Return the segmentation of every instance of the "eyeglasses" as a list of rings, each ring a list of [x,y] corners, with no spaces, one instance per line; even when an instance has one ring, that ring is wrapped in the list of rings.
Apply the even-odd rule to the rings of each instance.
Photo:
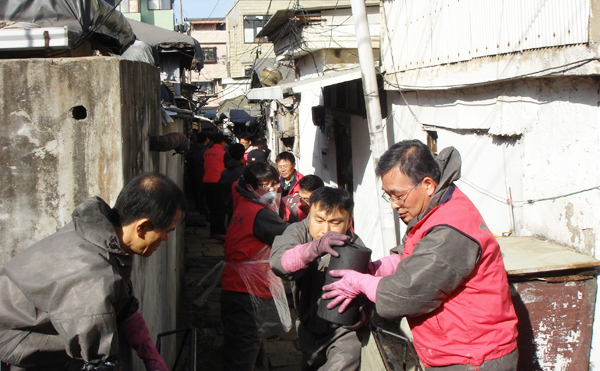
[[[301,196],[299,196],[300,201],[304,202],[306,204],[310,204],[309,199],[311,198],[309,197],[310,198],[305,198]]]
[[[406,200],[406,198],[410,192],[420,184],[420,182],[416,184],[415,184],[412,188],[402,195],[398,197],[394,195],[390,195],[388,194],[384,191],[381,196],[386,202],[390,203],[394,203],[397,205]]]
[[[276,167],[280,170],[287,170],[291,168],[293,166],[289,165],[285,164],[287,165],[279,165]]]
[[[260,183],[257,185],[263,188],[263,189],[268,190],[274,189],[275,190],[279,188],[280,187],[279,183],[270,183],[272,184],[266,183]]]

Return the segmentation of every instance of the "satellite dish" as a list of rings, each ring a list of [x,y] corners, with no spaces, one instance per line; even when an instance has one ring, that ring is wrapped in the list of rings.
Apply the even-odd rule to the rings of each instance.
[[[273,66],[273,67],[265,67],[261,73],[260,81],[263,86],[269,87],[277,85],[278,82],[282,80],[282,74],[279,70],[279,69]]]

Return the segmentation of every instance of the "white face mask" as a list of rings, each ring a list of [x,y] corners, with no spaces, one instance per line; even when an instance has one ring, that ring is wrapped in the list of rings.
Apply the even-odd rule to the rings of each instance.
[[[278,212],[278,210],[281,198],[281,193],[280,193],[276,191],[271,191],[260,196],[254,191],[255,195],[259,197],[257,201],[259,203],[266,206],[273,211]]]

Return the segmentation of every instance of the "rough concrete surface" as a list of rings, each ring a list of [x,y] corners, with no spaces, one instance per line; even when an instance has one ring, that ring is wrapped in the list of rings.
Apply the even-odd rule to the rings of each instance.
[[[186,226],[185,233],[185,274],[181,300],[180,327],[192,326],[197,329],[197,370],[211,370],[216,371],[223,370],[221,354],[224,339],[220,315],[220,285],[219,283],[208,297],[204,305],[198,306],[198,299],[209,287],[214,282],[215,272],[202,282],[202,286],[197,285],[207,273],[224,258],[224,249],[223,244],[216,240],[209,238],[209,228],[208,223],[205,227]],[[296,332],[293,328],[289,333],[284,336],[267,339],[266,347],[271,370],[278,371],[300,371],[301,354],[298,349]],[[177,370],[189,370],[189,352],[180,361]]]

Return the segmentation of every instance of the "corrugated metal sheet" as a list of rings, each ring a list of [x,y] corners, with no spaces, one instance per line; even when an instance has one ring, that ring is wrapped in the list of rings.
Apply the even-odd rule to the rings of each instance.
[[[383,55],[393,55],[393,58],[384,58],[385,70],[390,71],[398,71],[470,60],[477,57],[490,56],[532,49],[587,43],[590,12],[590,0],[432,0],[383,2],[386,38],[382,41]]]

